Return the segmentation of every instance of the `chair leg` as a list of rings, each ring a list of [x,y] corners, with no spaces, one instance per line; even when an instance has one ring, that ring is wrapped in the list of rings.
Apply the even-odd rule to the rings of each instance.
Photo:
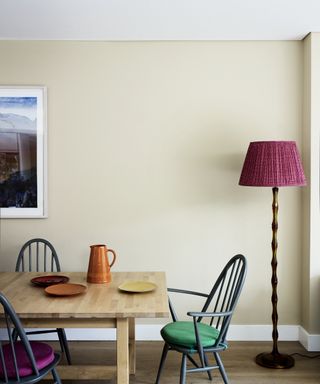
[[[158,370],[156,381],[156,383],[154,384],[158,384],[160,379],[160,375],[161,375],[165,360],[166,359],[169,348],[169,347],[165,342],[163,349],[161,358],[160,363]]]
[[[71,357],[65,331],[63,328],[57,328],[57,331],[61,348],[61,349],[65,354],[68,364],[71,365]]]
[[[207,355],[205,353],[204,355],[204,359],[206,366],[209,366],[208,361]],[[212,381],[212,378],[211,371],[208,370],[207,372],[209,380]]]
[[[61,380],[56,370],[56,368],[53,368],[51,372],[52,372],[52,375],[54,380],[54,384],[62,384],[61,381]]]
[[[180,371],[180,384],[185,384],[186,382],[186,366],[187,356],[186,354],[182,354],[181,368]]]
[[[218,353],[216,352],[214,352],[214,355],[217,363],[219,367],[219,371],[220,371],[222,377],[225,384],[229,384],[228,378],[223,364],[221,359]]]

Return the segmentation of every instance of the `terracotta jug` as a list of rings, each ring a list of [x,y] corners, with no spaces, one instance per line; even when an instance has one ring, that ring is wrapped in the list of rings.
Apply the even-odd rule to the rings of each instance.
[[[90,245],[90,258],[88,267],[87,278],[87,282],[92,283],[107,283],[111,281],[111,274],[110,269],[113,265],[116,259],[116,253],[111,249],[107,249],[107,246],[103,244],[99,244],[95,245]],[[111,252],[113,254],[113,258],[111,264],[109,264],[108,256],[108,252]]]

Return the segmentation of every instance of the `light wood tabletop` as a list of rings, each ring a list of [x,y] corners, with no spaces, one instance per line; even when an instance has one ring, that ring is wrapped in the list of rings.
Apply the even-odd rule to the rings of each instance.
[[[11,302],[25,327],[76,328],[106,328],[113,327],[117,329],[117,368],[106,366],[84,366],[67,366],[59,367],[60,374],[63,379],[86,379],[109,378],[111,374],[117,373],[117,384],[129,384],[129,373],[133,374],[135,370],[135,318],[169,318],[169,312],[166,285],[165,272],[112,272],[112,282],[105,284],[91,284],[86,282],[86,273],[80,272],[56,273],[70,278],[69,283],[82,284],[86,286],[86,291],[78,295],[66,296],[50,296],[43,289],[31,283],[32,278],[45,275],[44,273],[32,272],[0,272],[0,289]],[[118,288],[122,283],[135,281],[151,282],[155,284],[155,289],[149,292],[133,293],[122,291]]]

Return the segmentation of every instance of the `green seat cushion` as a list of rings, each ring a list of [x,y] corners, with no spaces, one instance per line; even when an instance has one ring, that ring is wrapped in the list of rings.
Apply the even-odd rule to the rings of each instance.
[[[194,323],[190,321],[176,321],[168,324],[162,328],[161,333],[164,340],[169,344],[177,345],[186,348],[192,349],[196,349],[197,345],[194,327]],[[201,341],[203,347],[209,347],[214,345],[219,335],[219,331],[215,328],[209,325],[202,323],[198,323],[198,328]]]

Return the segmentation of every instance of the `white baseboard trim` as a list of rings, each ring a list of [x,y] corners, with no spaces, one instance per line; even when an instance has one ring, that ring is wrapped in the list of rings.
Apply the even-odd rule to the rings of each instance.
[[[320,351],[320,335],[314,334],[309,334],[304,328],[300,327],[299,328],[299,340],[301,344],[305,347],[307,351],[313,352]]]
[[[272,325],[230,325],[228,335],[228,339],[231,341],[272,341]],[[279,341],[295,341],[299,340],[299,326],[293,325],[278,325]]]
[[[272,341],[272,325],[230,325],[228,336],[229,341]],[[116,334],[114,329],[70,329],[66,330],[69,340],[116,340]],[[147,341],[153,341],[162,340],[160,333],[160,329],[164,326],[160,324],[136,324],[136,340]],[[279,335],[279,340],[288,341],[295,341],[299,340],[299,326],[288,325],[280,326],[278,327]]]
[[[272,325],[230,325],[228,336],[228,340],[233,341],[272,341]],[[310,334],[299,325],[278,325],[279,337],[279,341],[298,341],[309,351],[320,351],[320,335],[314,335]],[[68,340],[79,341],[93,341],[116,340],[116,329],[103,329],[99,328],[95,329],[82,329],[70,328],[66,330]],[[163,325],[159,324],[136,324],[136,340],[143,341],[156,341],[161,340],[160,331]],[[37,335],[33,336],[33,339],[44,339],[44,335],[46,340],[57,340],[55,332],[43,335]]]

